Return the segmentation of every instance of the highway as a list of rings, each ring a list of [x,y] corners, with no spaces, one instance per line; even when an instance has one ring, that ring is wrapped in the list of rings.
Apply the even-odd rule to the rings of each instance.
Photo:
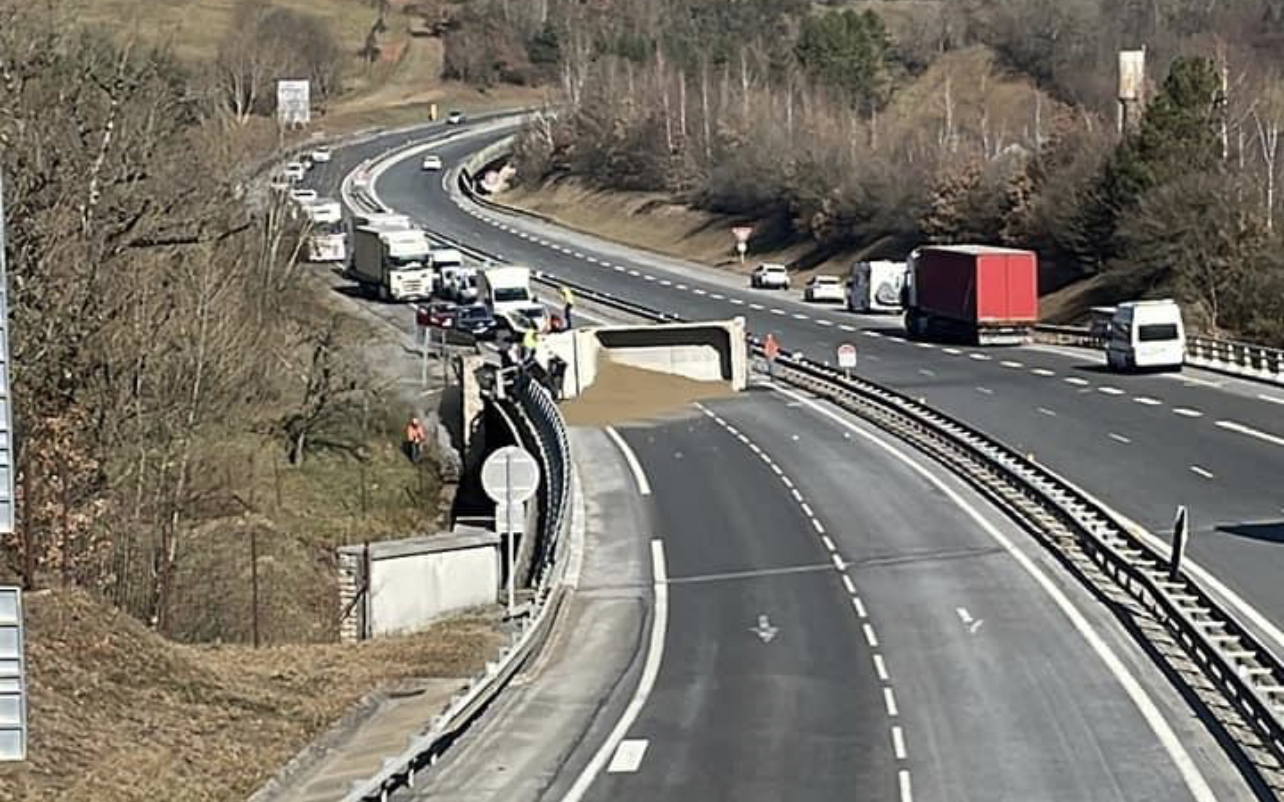
[[[601,774],[586,800],[829,800],[854,797],[871,800],[1181,800],[1195,798],[1170,754],[1106,664],[1093,653],[1064,612],[1008,551],[922,476],[859,437],[843,437],[831,420],[760,387],[737,398],[708,403],[705,414],[622,430],[652,489],[656,535],[664,544],[668,577],[668,629],[656,685],[613,762],[618,771]],[[1240,793],[1231,774],[1216,760],[1202,790],[1224,799]],[[951,481],[948,485],[1012,540],[1023,536],[967,490]],[[1166,737],[1191,746],[1208,741],[1175,702],[1166,717],[1187,729]],[[1115,631],[1105,610],[1095,610],[1094,621],[1117,650],[1133,651],[1129,636]],[[1164,680],[1133,655],[1155,699],[1173,696]],[[1076,604],[1090,611],[1097,606],[1073,589]]]
[[[1190,506],[1195,530],[1189,554],[1273,622],[1284,622],[1284,550],[1284,497],[1277,478],[1284,475],[1284,391],[1192,370],[1181,376],[1123,376],[1104,373],[1097,355],[1039,346],[1003,349],[952,348],[904,341],[897,319],[853,315],[834,308],[817,308],[771,292],[748,290],[742,277],[701,269],[538,223],[510,218],[489,222],[459,206],[441,186],[442,174],[424,174],[413,159],[389,169],[377,183],[377,193],[388,204],[419,219],[437,231],[513,261],[527,263],[644,304],[699,319],[744,315],[754,333],[775,332],[787,349],[826,359],[841,342],[854,341],[860,350],[860,374],[913,395],[1025,451],[1152,531],[1167,532],[1178,504]],[[486,134],[439,149],[448,166],[499,135]]]
[[[680,420],[623,430],[653,488],[651,520],[667,556],[668,625],[656,684],[612,759],[612,771],[596,777],[586,799],[759,799],[1003,799],[1164,800],[1249,798],[1209,735],[1113,618],[1055,566],[1028,537],[940,468],[872,446],[862,424],[767,389],[757,388]],[[449,236],[687,316],[727,316],[730,306],[792,338],[811,320],[773,313],[766,297],[757,319],[747,299],[761,297],[718,276],[698,278],[641,264],[623,269],[588,262],[572,253],[549,258],[545,247],[496,229],[462,212],[441,192],[440,175],[420,173],[416,159],[386,173],[377,188],[385,202]],[[1016,369],[961,355],[858,334],[866,373],[883,365],[896,376],[931,365],[990,368],[996,376],[1018,376]],[[323,181],[389,144],[377,141],[364,153],[338,155]],[[942,385],[978,408],[980,395],[957,394],[959,384],[978,381],[957,378]],[[1016,359],[1066,359],[1058,353],[1024,349]],[[833,330],[861,320],[835,312]],[[896,348],[916,348],[906,365]],[[441,148],[448,161],[461,153]]]

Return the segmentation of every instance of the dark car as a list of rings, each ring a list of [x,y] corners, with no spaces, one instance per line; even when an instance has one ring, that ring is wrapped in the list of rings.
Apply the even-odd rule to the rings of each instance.
[[[490,310],[486,305],[477,304],[459,308],[455,317],[455,326],[458,331],[470,333],[477,339],[492,339],[497,335],[498,323]]]

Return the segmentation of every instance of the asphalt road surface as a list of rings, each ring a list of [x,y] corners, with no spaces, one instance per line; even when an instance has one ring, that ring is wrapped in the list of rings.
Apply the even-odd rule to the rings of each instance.
[[[652,489],[656,535],[664,542],[669,580],[668,632],[656,685],[612,762],[618,770],[599,775],[586,800],[912,800],[1180,800],[1194,798],[1176,764],[1128,695],[1060,609],[1015,560],[935,486],[859,438],[844,438],[833,424],[758,388],[734,399],[707,404],[708,413],[623,431]],[[1136,663],[1158,697],[1173,695],[1142,657]],[[1236,780],[1218,766],[1208,783],[1234,797]],[[1208,739],[1192,728],[1173,737],[1189,744]],[[1189,717],[1176,702],[1167,714],[1182,727]],[[1023,537],[991,510],[998,530]],[[1114,648],[1132,649],[1123,634]]]
[[[1194,531],[1188,553],[1274,622],[1284,620],[1284,495],[1278,478],[1284,475],[1284,390],[1191,370],[1182,375],[1122,376],[1103,372],[1098,355],[1041,347],[980,349],[905,342],[897,318],[852,315],[838,308],[806,305],[780,293],[748,289],[742,277],[701,269],[534,222],[506,218],[492,223],[465,211],[442,188],[442,174],[421,172],[416,158],[388,170],[376,186],[385,203],[415,217],[435,231],[516,262],[530,264],[575,281],[692,318],[745,317],[754,333],[774,332],[787,349],[829,359],[840,342],[854,342],[860,350],[860,374],[916,396],[1030,454],[1154,532],[1166,533],[1178,503],[1190,506]],[[440,147],[439,152],[450,166],[498,135],[490,134]]]

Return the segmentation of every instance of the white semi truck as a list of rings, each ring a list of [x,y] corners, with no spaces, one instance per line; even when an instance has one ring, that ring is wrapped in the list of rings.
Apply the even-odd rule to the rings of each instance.
[[[885,261],[862,261],[854,264],[848,288],[848,310],[859,313],[880,312],[899,312],[902,306],[901,295],[906,280],[907,262]]]
[[[395,220],[383,220],[360,225],[354,230],[351,275],[366,292],[377,295],[380,299],[397,301],[431,298],[435,278],[430,262],[430,246],[426,234],[422,230]]]
[[[306,238],[305,258],[312,263],[341,262],[347,261],[347,237],[342,222],[342,209],[337,201],[322,198],[302,205],[302,212],[309,222]]]

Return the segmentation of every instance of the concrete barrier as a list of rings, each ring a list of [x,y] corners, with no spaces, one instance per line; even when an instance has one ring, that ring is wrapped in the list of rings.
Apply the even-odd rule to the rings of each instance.
[[[747,386],[749,365],[744,318],[736,318],[728,321],[621,326],[584,327],[550,335],[545,338],[545,348],[568,364],[561,395],[570,399],[584,392],[596,380],[599,361],[605,356],[614,362],[643,369],[681,376],[698,381],[726,381],[738,392]]]
[[[346,546],[339,549],[341,607],[354,609],[341,633],[341,639],[347,641],[418,630],[449,613],[496,602],[501,584],[500,537],[492,532],[471,529],[460,533],[373,543],[366,546]]]

